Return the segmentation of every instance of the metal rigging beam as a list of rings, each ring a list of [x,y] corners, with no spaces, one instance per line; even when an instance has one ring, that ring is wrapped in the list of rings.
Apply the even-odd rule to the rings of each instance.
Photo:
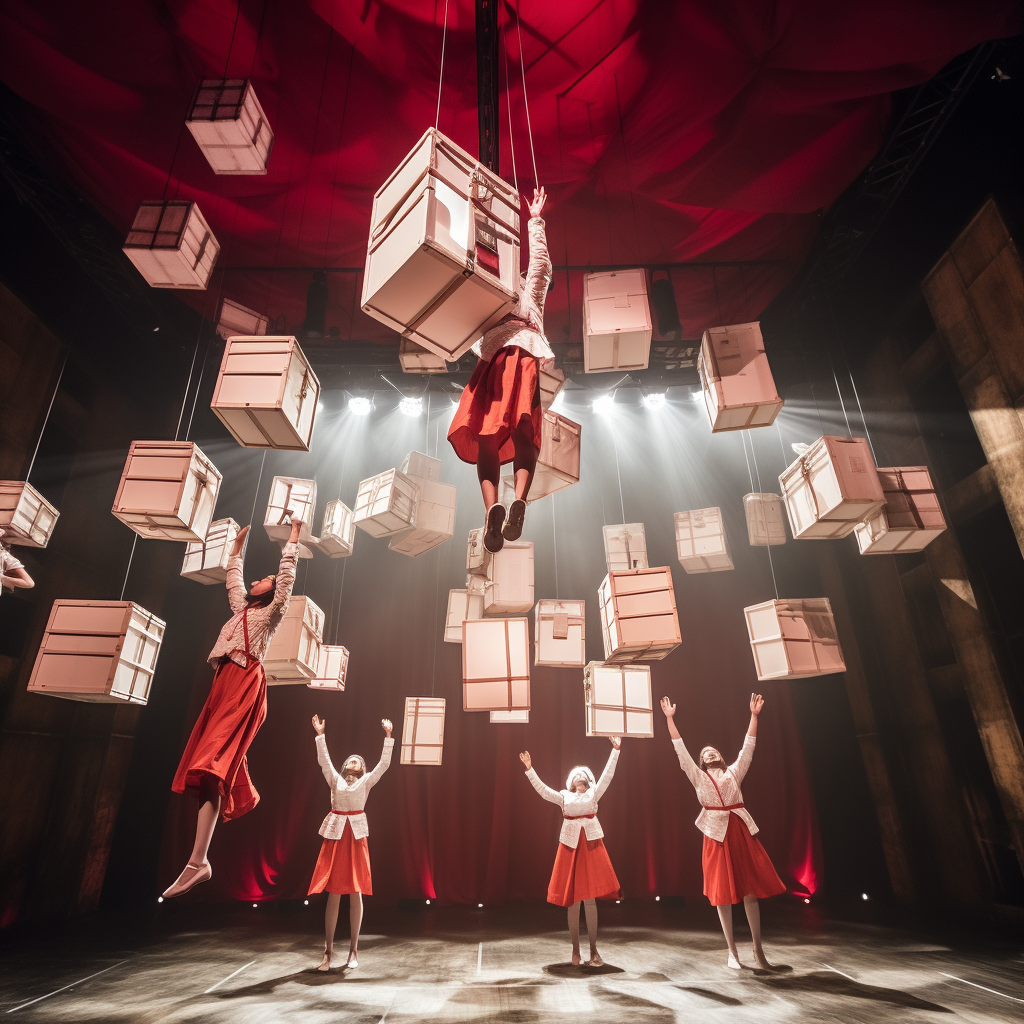
[[[499,174],[499,131],[498,25],[497,20],[498,0],[475,0],[475,14],[479,140],[479,161],[494,173]]]

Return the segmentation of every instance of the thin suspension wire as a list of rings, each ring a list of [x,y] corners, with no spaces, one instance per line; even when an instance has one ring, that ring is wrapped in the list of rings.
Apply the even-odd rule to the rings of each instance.
[[[434,627],[431,631],[432,639],[431,666],[431,698],[435,693],[437,658],[437,623],[440,587],[440,545],[435,550],[435,564],[436,568],[435,577]]]
[[[821,412],[814,386],[814,382],[808,366],[806,354],[803,343],[803,332],[802,327],[798,324],[796,334],[802,360],[819,421],[819,427],[823,436],[824,432],[824,426]]]
[[[877,464],[877,459],[864,412],[847,354],[845,342],[835,314],[830,291],[826,291],[826,296],[833,325],[833,332],[839,343],[845,365],[857,404],[866,438],[871,449],[873,457]]]
[[[445,58],[447,30],[448,22],[448,0],[445,0],[444,20],[441,55],[440,61],[438,93],[437,106],[435,118],[435,131],[438,127],[441,104],[443,79]]]
[[[200,337],[197,338],[192,361],[183,397],[179,418],[174,437],[175,442],[178,440],[191,383],[192,378],[200,344]]]
[[[506,99],[506,107],[508,118],[508,128],[513,174],[513,183],[518,196],[519,194],[516,160],[512,123],[511,100],[511,90],[509,78],[507,52],[507,32],[508,14],[506,10],[505,27],[503,31],[502,46],[505,75]]]
[[[249,78],[253,75],[261,41],[269,0],[264,0],[260,21],[254,46],[253,54],[250,67]]]
[[[771,550],[772,545],[769,542],[766,546],[776,599],[779,600],[779,593],[774,569],[773,558]],[[759,469],[756,458],[756,451],[755,451],[752,437],[750,441],[751,454],[754,464],[755,473],[757,478],[758,493],[762,493],[761,483],[759,473]]]
[[[261,464],[251,510],[250,517],[250,527],[255,514],[255,510],[258,498],[262,477],[267,451],[268,450],[264,449],[261,461]]]
[[[133,539],[133,542],[126,569],[125,575],[119,600],[123,601],[135,551],[139,536],[136,532]]]
[[[519,12],[519,3],[516,7],[516,20],[523,91],[528,133],[536,187],[540,187],[539,178],[533,140],[525,73],[525,65],[521,32],[521,24]]]
[[[25,476],[25,483],[29,481],[40,447],[43,435],[45,431],[57,394],[59,390],[67,363],[68,356],[70,350],[66,350],[57,381],[52,394],[43,423],[40,429],[35,448]]]
[[[788,467],[792,460],[787,455],[780,427],[777,418],[775,424],[775,426],[780,445],[780,448],[782,456],[782,465],[784,470]]]
[[[751,492],[754,492],[754,481],[749,458],[747,453],[746,438],[746,431],[740,431],[741,437],[741,441],[743,445],[743,449]]]
[[[558,570],[557,551],[557,535],[555,505],[556,493],[552,492],[551,498],[552,531],[553,541],[553,559],[555,590],[555,598],[559,598]]]
[[[238,0],[236,8],[236,15],[233,26],[226,58],[225,63],[225,67],[223,77],[227,80],[231,55],[240,16],[241,0]]]
[[[612,437],[619,493],[622,518],[621,522],[625,524],[626,520],[624,508],[624,500],[619,461],[617,441],[613,430]]]

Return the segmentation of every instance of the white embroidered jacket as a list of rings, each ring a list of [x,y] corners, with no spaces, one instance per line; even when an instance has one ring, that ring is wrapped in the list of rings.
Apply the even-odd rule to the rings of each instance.
[[[8,575],[13,575],[14,571],[24,567],[22,562],[8,549],[0,543],[0,577]],[[15,589],[10,585],[5,583],[1,589]]]
[[[713,768],[706,772],[697,766],[680,738],[672,741],[682,769],[695,789],[703,808],[695,823],[704,834],[715,841],[723,842],[727,831],[730,814],[736,814],[744,823],[752,836],[758,832],[758,828],[745,808],[741,807],[732,810],[716,809],[743,803],[741,784],[750,766],[755,746],[755,737],[747,734],[736,761],[725,770]]]
[[[539,778],[532,767],[526,774],[534,788],[545,800],[559,805],[563,812],[563,823],[559,837],[559,842],[571,848],[577,848],[581,829],[585,834],[588,841],[603,838],[604,833],[597,817],[598,802],[612,780],[620,750],[613,748],[600,779],[583,794],[568,790],[556,791],[546,786]]]
[[[529,219],[528,227],[530,254],[527,272],[519,300],[512,313],[516,317],[530,321],[536,329],[530,329],[517,322],[499,323],[487,331],[481,340],[475,343],[473,350],[484,362],[488,361],[503,347],[516,345],[541,360],[554,358],[543,332],[544,307],[549,284],[552,278],[552,266],[546,242],[545,223],[539,216]]]
[[[356,840],[369,835],[368,823],[364,810],[369,791],[381,777],[390,765],[394,742],[392,737],[385,737],[381,759],[372,771],[364,774],[354,783],[349,785],[333,766],[328,752],[324,735],[316,735],[317,759],[332,792],[332,812],[325,817],[318,834],[327,839],[341,839],[347,821]]]

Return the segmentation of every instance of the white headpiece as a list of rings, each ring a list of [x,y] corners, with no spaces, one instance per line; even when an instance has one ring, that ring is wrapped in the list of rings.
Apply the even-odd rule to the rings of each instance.
[[[361,772],[365,775],[366,769],[365,760],[359,755],[349,755],[343,765],[343,770],[342,774],[345,774],[344,768],[349,762],[354,760],[358,762]]]
[[[577,766],[572,769],[567,776],[566,785],[566,790],[571,792],[574,788],[574,783],[577,778],[582,777],[586,779],[591,787],[596,786],[596,780],[590,768],[586,766]]]

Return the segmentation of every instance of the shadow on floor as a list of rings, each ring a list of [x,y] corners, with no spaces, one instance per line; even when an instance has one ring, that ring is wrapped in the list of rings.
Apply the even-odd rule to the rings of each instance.
[[[863,984],[833,973],[816,972],[804,975],[795,975],[781,978],[766,972],[757,972],[758,980],[772,988],[789,993],[810,993],[866,999],[888,1003],[892,1005],[935,1012],[952,1013],[950,1009],[901,991]]]
[[[578,978],[612,974],[625,973],[624,969],[607,963],[599,967],[579,966],[573,965],[570,961],[565,963],[551,964],[547,965],[543,968],[545,973],[562,978]]]

